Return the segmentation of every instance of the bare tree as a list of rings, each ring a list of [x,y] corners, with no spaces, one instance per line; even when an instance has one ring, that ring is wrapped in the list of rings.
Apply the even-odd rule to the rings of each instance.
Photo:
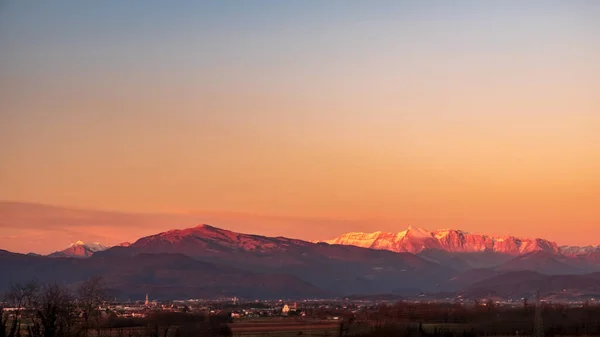
[[[83,312],[84,322],[84,327],[86,335],[87,336],[90,325],[90,319],[94,319],[97,332],[99,335],[100,307],[106,295],[106,287],[102,278],[96,276],[87,280],[80,285],[77,292],[78,298],[77,298],[79,306]]]
[[[73,327],[74,318],[74,301],[67,287],[59,284],[51,284],[43,287],[38,297],[35,302],[35,313],[32,319],[32,323],[29,327],[29,336],[34,337],[66,337],[71,335],[71,331]]]
[[[5,295],[5,301],[7,306],[11,308],[11,312],[5,312],[3,308],[0,308],[1,320],[0,333],[0,337],[19,337],[21,334],[21,324],[23,312],[30,308],[39,287],[34,281],[23,284],[19,283],[12,284],[9,290]],[[10,320],[10,327],[8,326]]]
[[[8,326],[8,322],[10,317],[11,317],[9,313],[5,312],[5,308],[4,307],[0,305],[0,337],[4,337],[8,336],[12,337],[16,334],[12,333],[12,328],[9,332]],[[11,333],[10,335],[8,334]]]

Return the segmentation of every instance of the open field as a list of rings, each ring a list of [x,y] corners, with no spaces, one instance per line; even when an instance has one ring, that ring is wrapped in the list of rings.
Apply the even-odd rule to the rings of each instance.
[[[340,321],[324,320],[311,320],[301,321],[286,319],[273,319],[265,319],[243,320],[228,324],[232,331],[232,337],[267,337],[280,336],[284,337],[299,336],[324,337],[335,337],[339,336],[340,326]],[[93,329],[88,332],[88,337],[132,337],[145,336],[149,330],[145,327],[128,327],[122,328],[101,329],[99,334]],[[168,337],[176,337],[176,328],[171,326],[166,335]],[[160,329],[159,335],[164,336],[164,330]]]
[[[230,324],[234,336],[249,336],[253,337],[268,336],[321,336],[326,337],[339,335],[340,325],[340,321],[334,321],[308,320],[304,321],[288,320],[263,320],[241,321]]]

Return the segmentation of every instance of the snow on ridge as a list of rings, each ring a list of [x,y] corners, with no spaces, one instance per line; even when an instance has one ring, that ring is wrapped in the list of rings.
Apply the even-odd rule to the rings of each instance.
[[[407,231],[407,235],[409,232],[412,237],[426,238],[433,237],[433,233],[427,230],[422,228],[418,228],[410,226],[409,227]]]
[[[559,251],[563,254],[569,256],[573,256],[584,255],[593,253],[598,252],[600,252],[600,245],[575,246],[571,246],[565,245],[559,247]]]
[[[396,239],[399,240],[400,240],[407,236],[406,235],[408,232],[408,230],[403,230],[405,231],[398,232],[396,235]]]
[[[351,245],[368,248],[390,250],[400,252],[407,251],[413,253],[418,253],[425,249],[441,249],[452,252],[475,252],[488,251],[517,255],[528,252],[539,251],[545,251],[553,253],[561,253],[555,242],[542,239],[524,239],[511,236],[492,236],[480,234],[473,234],[465,231],[450,229],[439,229],[432,231],[416,227],[410,226],[405,230],[397,233],[383,232],[379,231],[371,233],[355,232],[346,233],[332,240],[322,241],[333,244]]]
[[[72,244],[71,243],[71,247],[80,246],[85,248],[93,252],[96,252],[105,250],[109,248],[109,247],[103,245],[98,242],[96,242],[86,243],[80,240],[79,240]]]

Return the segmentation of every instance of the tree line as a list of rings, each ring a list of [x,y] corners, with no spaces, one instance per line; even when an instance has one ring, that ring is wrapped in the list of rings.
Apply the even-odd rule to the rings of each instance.
[[[101,277],[92,277],[73,289],[59,283],[41,284],[37,282],[17,283],[12,284],[4,295],[4,299],[0,304],[0,337],[100,337],[104,336],[127,337],[204,337],[231,336],[231,330],[227,324],[230,319],[228,315],[207,316],[182,312],[151,312],[144,318],[129,318],[119,317],[113,312],[102,314],[102,306],[105,301],[107,289]]]
[[[85,281],[73,292],[66,286],[56,283],[42,285],[34,281],[23,283],[13,283],[5,294],[2,310],[2,316],[0,320],[0,337],[18,337],[22,336],[39,337],[50,337],[87,336],[89,331],[94,325],[98,329],[100,314],[99,310],[105,295],[105,288],[102,279],[98,277],[94,277]]]

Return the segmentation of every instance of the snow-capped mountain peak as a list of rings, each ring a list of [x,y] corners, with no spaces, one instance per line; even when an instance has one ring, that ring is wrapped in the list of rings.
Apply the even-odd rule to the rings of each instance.
[[[86,243],[80,240],[79,240],[69,246],[71,247],[82,246],[93,252],[96,252],[105,250],[109,248],[109,247],[103,245],[97,242]]]
[[[405,232],[405,237],[408,236],[415,238],[428,238],[433,237],[433,233],[425,229],[409,226],[409,227]]]
[[[69,247],[61,251],[58,251],[49,255],[51,257],[66,257],[85,258],[90,256],[97,252],[103,251],[110,248],[97,242],[88,243],[78,240],[70,245]]]
[[[512,237],[494,237],[486,235],[474,234],[460,230],[446,229],[431,231],[421,228],[410,226],[405,230],[397,233],[381,232],[365,233],[355,232],[344,234],[332,240],[322,241],[331,244],[353,245],[368,248],[402,252],[419,253],[424,250],[429,249],[443,250],[451,252],[481,252],[488,251],[516,255],[538,251],[557,253],[561,251],[556,244],[542,239],[524,239]]]

